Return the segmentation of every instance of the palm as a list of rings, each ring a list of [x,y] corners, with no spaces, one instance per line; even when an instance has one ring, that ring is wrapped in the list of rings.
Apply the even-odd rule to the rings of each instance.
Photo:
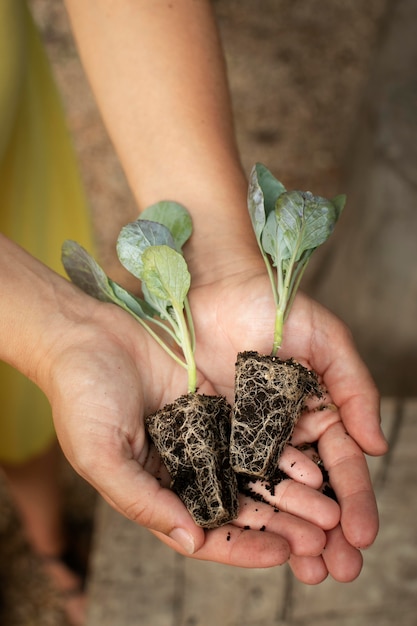
[[[178,548],[174,528],[186,528],[193,538],[197,557],[239,565],[268,566],[281,563],[288,558],[289,550],[301,557],[318,553],[323,549],[325,538],[323,530],[314,524],[314,512],[321,495],[300,485],[307,492],[306,521],[283,512],[280,516],[273,515],[273,509],[266,505],[250,506],[248,501],[242,503],[242,513],[235,524],[206,533],[195,526],[185,508],[168,486],[168,478],[158,456],[146,437],[143,416],[170,401],[186,389],[186,372],[177,365],[123,312],[111,305],[98,304],[94,324],[78,324],[74,331],[74,341],[68,341],[66,349],[58,354],[54,361],[52,386],[47,390],[53,407],[57,432],[64,451],[73,465],[102,495],[118,511],[159,534],[163,540]],[[288,489],[280,495],[286,500],[280,506],[290,513],[298,508],[301,497],[296,489]],[[321,522],[327,528],[337,523],[338,511],[328,506]],[[260,526],[267,525],[270,532],[255,531],[242,534],[241,528],[255,523]],[[200,389],[202,393],[215,393],[213,387],[200,375]],[[231,541],[224,541],[229,532]]]
[[[320,453],[329,472],[341,506],[343,531],[334,530],[332,543],[337,551],[348,551],[352,570],[335,573],[340,579],[351,578],[360,568],[361,557],[354,548],[371,544],[377,532],[377,511],[363,453],[355,441],[364,449],[375,454],[382,453],[384,446],[378,430],[377,393],[366,369],[356,353],[348,333],[341,322],[320,306],[304,296],[298,295],[285,328],[284,341],[280,356],[287,358],[292,356],[317,372],[327,388],[327,402],[336,404],[340,410],[309,411],[302,417],[294,433],[293,442],[298,443],[318,441]],[[192,304],[198,340],[197,361],[199,368],[219,392],[233,401],[234,368],[237,352],[245,350],[256,350],[262,353],[270,353],[273,341],[274,309],[269,283],[264,271],[257,270],[235,275],[216,284],[197,287],[192,295]],[[298,574],[311,568],[313,580],[319,578],[321,572],[333,569],[332,551],[327,551],[327,564],[292,560],[294,571]],[[346,429],[353,437],[347,436]]]
[[[265,354],[270,353],[273,341],[274,309],[269,283],[264,271],[260,270],[250,275],[246,273],[224,280],[220,283],[196,288],[192,295],[191,302],[196,325],[197,343],[197,362],[204,375],[209,378],[219,392],[225,393],[231,399],[233,395],[233,387],[234,365],[237,353],[246,350],[255,350]],[[288,323],[283,353],[284,357],[293,356],[310,362],[309,346],[313,330],[310,311],[306,312],[299,310],[298,319],[294,316]],[[292,339],[296,323],[302,332],[297,335],[297,340]]]

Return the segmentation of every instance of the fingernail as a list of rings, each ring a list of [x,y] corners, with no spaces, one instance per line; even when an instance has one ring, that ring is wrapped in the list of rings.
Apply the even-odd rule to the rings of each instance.
[[[184,549],[186,553],[190,555],[194,554],[195,550],[194,538],[188,531],[182,528],[175,528],[170,534],[169,536]]]

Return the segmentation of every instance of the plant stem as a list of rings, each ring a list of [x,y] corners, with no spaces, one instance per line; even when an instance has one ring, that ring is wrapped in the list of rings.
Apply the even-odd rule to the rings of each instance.
[[[185,358],[188,375],[188,393],[193,393],[196,391],[197,379],[197,375],[192,338],[190,337],[190,333],[184,314],[183,309],[173,303],[172,302],[180,333],[181,346]]]
[[[272,352],[272,356],[276,356],[277,353],[282,344],[283,335],[284,317],[284,310],[277,306],[276,311],[275,322],[274,335],[274,339]]]
[[[188,370],[187,362],[185,362],[161,339],[157,333],[155,333],[151,326],[140,317],[131,309],[120,300],[117,304],[138,321],[145,330],[165,351],[176,362],[184,368]],[[175,338],[172,332],[168,328],[163,325],[159,323],[158,325]],[[151,319],[151,323],[155,323],[153,319]]]
[[[279,297],[277,289],[275,282],[275,276],[271,265],[269,261],[268,256],[261,250],[263,258],[271,285],[275,304],[276,307],[278,307],[279,299]]]
[[[194,354],[196,341],[195,335],[195,331],[194,324],[188,299],[186,296],[184,303],[188,328],[189,330],[189,334],[191,338],[191,347]]]

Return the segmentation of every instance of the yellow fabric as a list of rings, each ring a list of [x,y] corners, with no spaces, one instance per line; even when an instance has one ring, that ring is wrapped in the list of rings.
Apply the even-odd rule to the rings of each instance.
[[[61,244],[65,238],[75,239],[91,251],[90,231],[87,207],[61,105],[41,42],[24,0],[0,0],[0,230],[50,267],[63,274],[60,258]],[[0,462],[15,463],[25,461],[45,450],[53,442],[54,432],[49,404],[38,388],[15,370],[0,361]]]

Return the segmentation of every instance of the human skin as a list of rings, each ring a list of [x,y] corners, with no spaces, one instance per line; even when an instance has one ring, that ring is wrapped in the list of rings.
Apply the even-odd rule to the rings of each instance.
[[[288,320],[282,353],[302,360],[319,372],[338,411],[327,411],[301,419],[294,437],[303,440],[317,440],[341,507],[315,491],[314,469],[310,486],[288,481],[278,491],[276,505],[284,512],[271,516],[272,507],[262,506],[262,514],[266,532],[242,530],[252,519],[244,506],[242,516],[232,526],[231,541],[224,541],[225,528],[205,533],[196,527],[174,494],[160,485],[153,475],[161,472],[159,460],[147,441],[143,427],[143,414],[158,408],[184,391],[183,371],[174,365],[121,310],[95,302],[37,264],[34,280],[32,260],[10,247],[7,263],[16,266],[15,282],[8,285],[23,313],[3,317],[10,330],[19,330],[4,356],[41,386],[51,401],[60,445],[75,468],[121,513],[156,532],[165,541],[198,557],[238,565],[264,567],[285,562],[291,554],[290,564],[297,577],[309,583],[319,582],[330,572],[336,579],[350,580],[361,571],[360,549],[371,544],[377,533],[378,515],[363,453],[382,454],[387,446],[379,427],[378,393],[343,324],[314,302],[300,295]],[[224,392],[231,399],[236,351],[247,348],[270,352],[273,313],[270,292],[246,210],[246,181],[236,148],[226,75],[218,34],[209,3],[204,0],[141,1],[67,0],[66,4],[85,68],[106,124],[140,209],[158,200],[171,199],[185,204],[193,216],[194,234],[184,250],[193,278],[190,300],[196,325],[199,389],[205,393]],[[28,293],[32,296],[31,317],[25,315]]]
[[[244,566],[266,567],[286,562],[291,552],[301,556],[321,553],[325,544],[325,529],[335,526],[340,518],[337,505],[311,487],[296,483],[301,492],[286,499],[281,516],[273,516],[271,506],[251,507],[242,502],[244,514],[230,527],[231,541],[224,541],[228,527],[206,533],[195,525],[183,504],[169,488],[169,480],[158,456],[146,437],[143,415],[157,410],[185,390],[186,382],[183,369],[166,354],[129,315],[115,306],[96,301],[34,259],[15,244],[0,235],[0,269],[3,297],[0,302],[0,356],[40,386],[50,400],[57,433],[62,449],[75,469],[91,483],[114,508],[127,517],[159,534],[169,543],[181,551],[202,558]],[[214,393],[213,387],[200,372],[198,382],[202,393]],[[255,521],[257,528],[268,524],[271,530],[267,532],[241,530]],[[303,519],[297,514],[302,500],[304,508]],[[311,484],[318,482],[312,471]],[[310,461],[306,460],[305,466],[308,473]]]

